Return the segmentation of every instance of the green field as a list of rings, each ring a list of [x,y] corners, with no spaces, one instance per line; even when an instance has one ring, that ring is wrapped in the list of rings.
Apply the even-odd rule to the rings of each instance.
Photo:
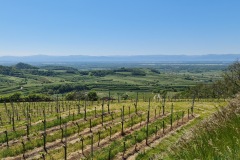
[[[18,92],[24,95],[39,93],[42,93],[50,95],[59,94],[65,94],[70,91],[75,91],[75,90],[83,92],[91,90],[97,91],[101,96],[110,90],[113,94],[129,92],[158,92],[166,90],[169,92],[175,92],[175,93],[186,90],[186,88],[199,84],[210,84],[215,81],[221,79],[222,70],[228,66],[226,65],[222,65],[200,64],[196,65],[192,64],[167,64],[163,65],[158,64],[151,68],[146,67],[138,68],[106,68],[100,71],[101,65],[98,70],[82,70],[69,67],[58,67],[50,66],[26,69],[22,65],[17,69],[13,67],[8,70],[3,67],[2,71],[0,70],[0,95],[12,94]],[[66,88],[60,89],[59,85],[64,85]],[[77,86],[83,86],[86,87],[79,90]],[[71,89],[66,85],[74,85]],[[7,70],[7,73],[3,72]]]

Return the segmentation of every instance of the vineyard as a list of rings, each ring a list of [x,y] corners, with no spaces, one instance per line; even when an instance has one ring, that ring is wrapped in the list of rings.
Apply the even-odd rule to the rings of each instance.
[[[66,101],[57,96],[54,102],[24,102],[2,103],[0,109],[0,158],[13,159],[100,159],[104,160],[109,159],[127,159],[132,157],[136,157],[138,153],[143,154],[148,147],[155,142],[155,146],[164,139],[170,137],[174,133],[178,133],[180,129],[186,126],[191,126],[195,120],[204,118],[215,111],[216,106],[223,105],[227,103],[222,100],[214,100],[176,99],[160,99],[156,100],[150,99],[139,99],[136,93],[136,99],[123,101],[116,100],[88,101]]]
[[[182,1],[178,0],[172,1],[163,0],[147,1],[102,1],[96,0],[50,1],[42,0],[8,1],[1,1],[0,22],[0,160],[240,160],[240,34],[239,30],[240,22],[236,20],[240,15],[240,0],[226,1]]]

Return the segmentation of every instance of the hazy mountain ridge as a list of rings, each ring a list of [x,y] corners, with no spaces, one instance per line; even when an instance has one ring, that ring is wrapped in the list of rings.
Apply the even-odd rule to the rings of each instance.
[[[240,54],[209,54],[207,55],[144,55],[122,56],[92,56],[80,55],[58,56],[39,55],[29,56],[4,56],[0,57],[0,62],[102,62],[154,62],[181,62],[208,61],[212,61],[217,62],[215,61],[224,62],[230,62],[238,60],[240,58]]]

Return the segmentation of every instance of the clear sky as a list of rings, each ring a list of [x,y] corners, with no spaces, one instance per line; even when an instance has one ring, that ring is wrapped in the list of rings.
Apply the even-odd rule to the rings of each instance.
[[[240,54],[240,0],[0,0],[0,56],[11,55],[34,55],[38,54],[51,55],[138,55],[185,54],[189,55],[200,54]]]

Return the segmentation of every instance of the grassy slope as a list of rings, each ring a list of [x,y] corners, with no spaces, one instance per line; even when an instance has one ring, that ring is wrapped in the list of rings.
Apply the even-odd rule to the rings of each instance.
[[[240,120],[240,94],[234,99],[233,99],[227,107],[222,109],[217,112],[209,119],[194,128],[191,138],[184,137],[172,150],[169,159],[240,159],[240,126],[239,128]]]
[[[146,152],[142,152],[135,158],[138,159],[172,159],[167,156],[169,156],[169,152],[168,151],[171,147],[175,145],[175,144],[181,137],[182,136],[190,131],[192,127],[200,123],[201,123],[202,120],[205,119],[215,112],[216,112],[216,108],[218,108],[226,105],[226,102],[206,102],[200,101],[202,102],[196,102],[195,105],[195,114],[199,115],[199,117],[195,118],[192,122],[183,127],[177,131],[173,133],[169,136],[165,137],[160,143],[149,150],[144,151]],[[185,106],[188,104],[182,103],[177,103],[175,108],[182,108],[180,107]]]

